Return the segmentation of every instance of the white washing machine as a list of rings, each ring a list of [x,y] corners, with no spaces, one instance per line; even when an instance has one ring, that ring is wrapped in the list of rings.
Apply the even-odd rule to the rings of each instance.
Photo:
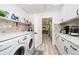
[[[25,46],[26,42],[26,37],[25,36],[21,36],[19,37],[13,38],[9,40],[5,41],[3,41],[1,42],[0,40],[0,55],[22,55],[26,54],[26,47],[25,49],[26,45]]]
[[[32,55],[34,53],[35,49],[35,42],[34,37],[34,33],[28,33],[30,34],[26,35],[27,38],[26,43],[26,47],[27,51],[26,54],[28,55]]]

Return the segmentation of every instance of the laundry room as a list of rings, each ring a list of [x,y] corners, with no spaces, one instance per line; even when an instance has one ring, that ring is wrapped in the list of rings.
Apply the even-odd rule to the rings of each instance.
[[[54,45],[53,47],[54,43],[53,45],[54,41],[53,39],[54,37],[53,33],[54,18],[58,18],[57,19],[61,16],[59,14],[61,13],[58,11],[62,10],[61,9],[63,5],[62,4],[58,5],[50,4],[0,4],[0,55],[53,55],[58,54],[56,49]],[[44,27],[47,30],[43,30]],[[44,33],[45,36],[43,36],[43,31]],[[60,9],[61,10],[58,10],[56,9]],[[43,23],[44,20],[44,25]],[[47,18],[47,22],[46,20]],[[50,8],[51,7],[53,8]]]
[[[25,4],[27,3],[23,4],[24,3],[19,4],[15,3],[17,4],[8,4],[4,3],[6,4],[0,4],[0,55],[79,55],[79,41],[78,43],[79,35],[79,4],[44,4],[46,3],[42,4],[43,3],[39,4]]]
[[[71,0],[73,1],[65,0],[1,0],[0,3],[0,59],[77,59],[79,58],[78,54],[79,56],[79,1],[77,0]]]

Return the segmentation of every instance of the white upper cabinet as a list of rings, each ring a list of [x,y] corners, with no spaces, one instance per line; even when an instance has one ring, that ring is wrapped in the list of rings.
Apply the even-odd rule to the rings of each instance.
[[[62,15],[63,21],[66,21],[71,19],[72,18],[76,17],[77,15],[76,11],[79,9],[79,4],[67,4],[63,6],[62,11]]]

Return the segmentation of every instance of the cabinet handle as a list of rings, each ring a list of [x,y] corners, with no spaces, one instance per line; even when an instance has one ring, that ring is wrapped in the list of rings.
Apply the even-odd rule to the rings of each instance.
[[[34,34],[37,34],[37,32],[34,32]]]
[[[66,48],[66,46],[64,46],[64,51]]]
[[[62,38],[61,40],[64,42],[64,40]]]
[[[28,39],[26,38],[22,39],[24,40]]]
[[[64,45],[64,49],[67,54],[68,54],[68,48],[65,46]]]
[[[70,46],[71,48],[76,51],[78,49],[74,48],[71,44]]]

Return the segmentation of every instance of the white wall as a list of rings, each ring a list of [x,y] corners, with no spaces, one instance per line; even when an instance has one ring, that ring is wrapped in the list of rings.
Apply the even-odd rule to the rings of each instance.
[[[64,20],[65,21],[69,20],[69,19],[74,17],[78,15],[76,15],[76,10],[79,9],[79,4],[65,4],[63,7],[62,12],[62,16]]]
[[[36,46],[35,47],[38,47],[42,43],[42,19],[43,17],[52,17],[53,20],[52,23],[54,23],[52,24],[52,28],[53,29],[52,31],[54,35],[54,28],[53,28],[53,24],[57,24],[60,23],[60,20],[61,20],[61,11],[52,11],[52,12],[45,12],[45,13],[36,14],[34,15],[35,18],[34,18],[34,25],[35,27],[34,27],[35,32],[37,32],[37,35],[36,34],[35,41],[36,41],[35,44]],[[54,41],[53,41],[53,44],[54,44]],[[53,35],[52,35],[53,36]],[[53,37],[54,38],[54,37]]]
[[[51,17],[55,20],[54,21],[53,20],[54,24],[59,24],[61,21],[61,10],[57,11],[54,11],[42,13],[38,14],[42,17]]]
[[[33,18],[33,16],[29,14],[28,14],[21,8],[17,5],[13,4],[0,4],[0,9],[6,10],[7,11],[11,13],[11,14],[14,13],[22,19],[25,18],[33,23],[34,23]]]

